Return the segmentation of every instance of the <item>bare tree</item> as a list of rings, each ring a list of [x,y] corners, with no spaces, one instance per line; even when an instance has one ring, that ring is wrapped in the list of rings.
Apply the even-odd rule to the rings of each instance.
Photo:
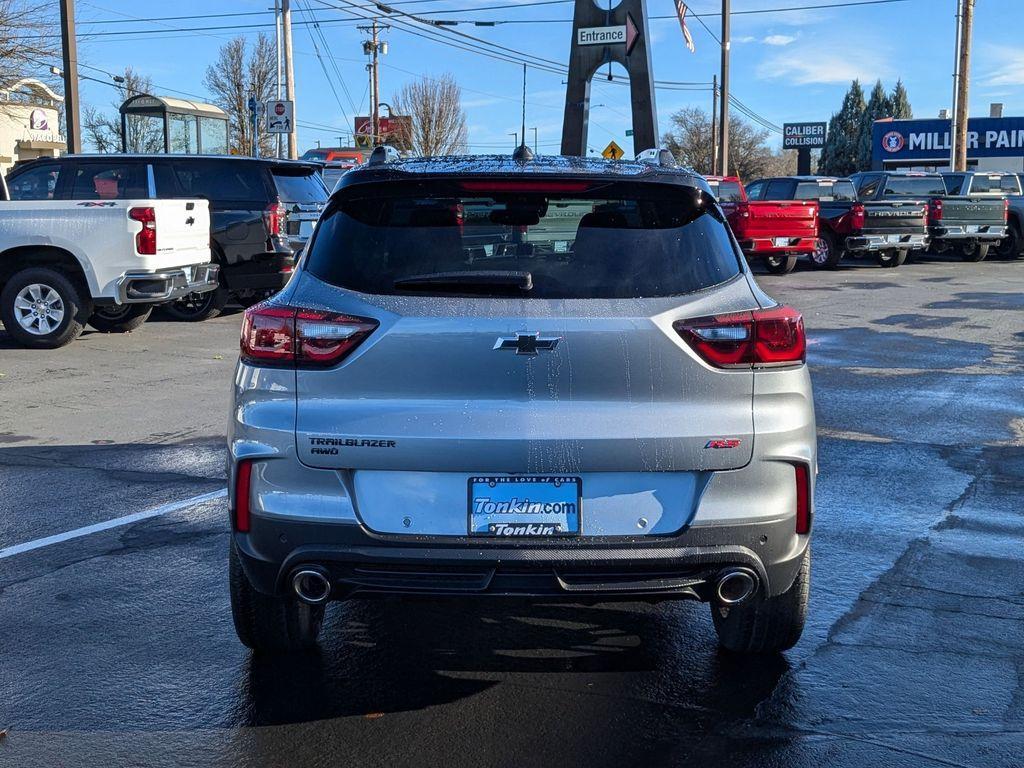
[[[116,83],[118,95],[111,103],[114,112],[101,111],[90,106],[83,110],[82,124],[84,136],[97,152],[120,152],[122,147],[122,128],[119,111],[121,104],[130,97],[142,94],[152,94],[152,83],[148,76],[138,74],[129,66],[123,72],[123,82]],[[126,118],[127,136],[126,148],[128,152],[153,153],[164,151],[162,122],[154,118],[129,114]]]
[[[730,171],[747,181],[768,175],[787,175],[796,171],[795,153],[791,151],[775,151],[767,143],[769,132],[755,127],[736,116],[730,116]],[[708,113],[697,107],[686,107],[671,115],[672,127],[663,137],[663,143],[679,161],[703,174],[710,174],[712,166],[712,148],[711,119]]]
[[[254,145],[251,115],[248,105],[250,97],[255,97],[258,102],[266,102],[274,96],[276,80],[276,59],[273,42],[266,34],[260,33],[250,51],[244,36],[239,36],[221,46],[217,60],[206,71],[205,84],[216,97],[216,103],[228,113],[230,129],[229,146],[231,152],[237,154],[252,154]],[[272,155],[275,144],[270,134],[265,131],[265,121],[261,120],[258,125],[257,136],[261,155]]]
[[[461,89],[452,75],[446,74],[438,78],[424,77],[404,85],[391,100],[396,114],[411,117],[408,129],[412,135],[399,137],[399,142],[410,147],[414,154],[427,157],[455,154],[465,150],[468,142],[466,119],[461,103]]]
[[[48,80],[53,79],[48,68],[60,62],[59,22],[56,10],[58,4],[50,0],[0,0],[0,84],[11,84],[24,77],[33,76]]]

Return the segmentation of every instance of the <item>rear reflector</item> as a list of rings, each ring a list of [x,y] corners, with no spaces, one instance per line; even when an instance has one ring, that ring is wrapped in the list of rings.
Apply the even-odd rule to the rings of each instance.
[[[810,500],[810,478],[808,464],[795,464],[796,498],[796,534],[808,534],[811,529],[812,518]]]
[[[376,320],[296,307],[268,305],[262,302],[246,310],[242,325],[240,345],[240,357],[243,362],[257,365],[283,367],[325,367],[339,363],[379,326]]]
[[[743,368],[782,366],[804,363],[806,354],[806,341],[802,315],[790,307],[782,306],[770,309],[677,321],[672,326],[695,352],[711,365],[721,368]]]
[[[237,467],[235,488],[233,525],[236,532],[250,532],[250,497],[252,460],[245,459],[239,462]]]

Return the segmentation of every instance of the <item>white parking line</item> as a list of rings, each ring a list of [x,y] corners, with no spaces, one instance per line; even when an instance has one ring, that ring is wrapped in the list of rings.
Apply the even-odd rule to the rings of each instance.
[[[226,497],[227,493],[226,488],[178,501],[169,503],[150,509],[31,541],[5,548],[0,550],[0,560],[22,553],[129,524],[142,520],[163,515],[193,506],[203,502]]]

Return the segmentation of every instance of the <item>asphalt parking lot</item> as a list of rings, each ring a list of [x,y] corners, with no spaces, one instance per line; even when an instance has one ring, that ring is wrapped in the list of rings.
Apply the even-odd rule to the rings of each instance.
[[[1024,766],[1024,261],[971,264],[936,258],[890,270],[856,262],[835,272],[758,277],[768,292],[805,312],[821,447],[810,623],[798,647],[781,657],[742,660],[719,652],[706,606],[680,603],[580,605],[510,602],[381,601],[331,607],[320,653],[289,660],[254,658],[234,637],[227,597],[223,438],[240,313],[196,325],[153,321],[129,336],[90,333],[61,351],[18,350],[0,335],[0,726],[0,766],[242,766],[441,765]]]

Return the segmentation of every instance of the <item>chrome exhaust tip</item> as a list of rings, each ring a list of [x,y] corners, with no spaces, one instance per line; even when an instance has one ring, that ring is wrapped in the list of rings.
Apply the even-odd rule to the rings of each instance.
[[[322,571],[311,568],[301,568],[294,572],[291,579],[292,589],[299,600],[310,605],[319,605],[327,602],[331,593],[331,584],[329,579]]]
[[[715,589],[716,598],[720,604],[728,606],[737,605],[747,600],[757,591],[759,580],[754,572],[746,568],[735,568],[724,572],[718,579]]]

